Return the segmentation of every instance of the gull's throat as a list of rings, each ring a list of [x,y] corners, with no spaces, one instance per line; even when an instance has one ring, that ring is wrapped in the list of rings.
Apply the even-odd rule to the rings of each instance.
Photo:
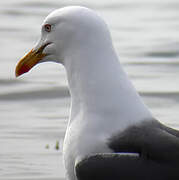
[[[75,57],[74,55],[72,60],[68,59],[66,66],[67,75],[72,99],[72,115],[74,113],[83,111],[83,113],[96,113],[100,116],[112,115],[117,117],[123,120],[128,122],[133,121],[135,124],[135,120],[138,121],[142,119],[147,118],[151,115],[139,96],[126,74],[123,70],[119,62],[115,52],[112,47],[105,51],[105,45],[103,53],[97,53],[101,51],[90,52],[89,54],[83,53],[81,57],[79,56]],[[113,120],[111,117],[111,121]],[[129,115],[128,110],[130,113]],[[116,120],[116,118],[113,119]]]

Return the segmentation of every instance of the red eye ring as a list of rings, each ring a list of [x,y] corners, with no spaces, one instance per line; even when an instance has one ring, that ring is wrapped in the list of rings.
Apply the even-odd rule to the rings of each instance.
[[[44,27],[46,32],[50,32],[51,30],[51,25],[49,24],[45,24]]]

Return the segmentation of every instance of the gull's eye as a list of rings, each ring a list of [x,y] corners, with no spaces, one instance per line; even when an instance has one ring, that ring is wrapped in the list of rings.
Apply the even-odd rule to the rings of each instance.
[[[50,32],[51,30],[51,25],[49,24],[45,24],[44,27],[46,32]]]

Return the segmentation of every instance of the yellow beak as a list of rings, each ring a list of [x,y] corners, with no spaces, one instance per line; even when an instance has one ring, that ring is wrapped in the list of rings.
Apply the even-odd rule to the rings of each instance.
[[[16,77],[17,77],[27,72],[41,60],[46,56],[48,55],[44,53],[42,53],[45,47],[49,44],[51,43],[47,43],[43,45],[38,49],[36,50],[33,49],[28,53],[21,59],[20,60],[17,65],[16,68],[15,73]]]

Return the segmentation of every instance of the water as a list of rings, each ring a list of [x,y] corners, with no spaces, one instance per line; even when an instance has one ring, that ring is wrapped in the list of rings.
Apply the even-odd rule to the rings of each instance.
[[[70,98],[67,89],[67,82],[64,70],[62,66],[51,63],[45,63],[37,66],[29,73],[17,79],[15,78],[14,73],[15,66],[21,56],[32,48],[40,36],[40,26],[46,15],[55,9],[68,5],[83,5],[97,10],[104,18],[109,25],[117,52],[124,67],[136,87],[156,118],[170,126],[179,129],[179,67],[179,4],[178,0],[124,0],[97,1],[93,0],[87,1],[78,0],[62,1],[51,0],[47,1],[41,0],[33,0],[29,1],[17,0],[0,1],[0,13],[1,17],[0,32],[1,45],[0,62],[0,170],[0,179],[5,180],[51,180],[64,179],[64,170],[62,162],[62,144],[68,117]],[[60,148],[57,152],[55,148],[56,141],[60,141]]]

